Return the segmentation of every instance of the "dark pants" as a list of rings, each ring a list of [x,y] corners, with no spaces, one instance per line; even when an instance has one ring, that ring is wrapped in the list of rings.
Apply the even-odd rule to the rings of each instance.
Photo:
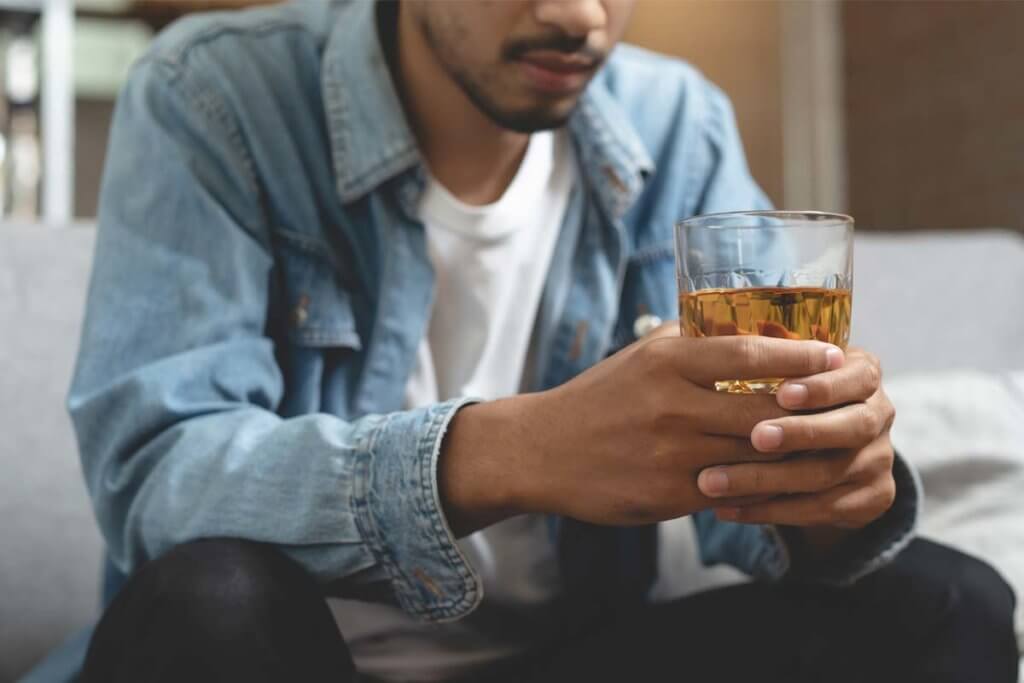
[[[844,589],[782,584],[747,584],[698,594],[601,625],[510,675],[510,681],[549,681],[826,682],[1017,683],[1018,656],[1013,631],[1014,596],[1008,585],[988,565],[956,551],[918,539],[891,565]],[[97,627],[87,657],[83,680],[87,683],[239,680],[254,683],[268,681],[339,682],[356,680],[352,659],[327,607],[320,587],[297,565],[269,546],[232,540],[205,540],[182,545],[143,567],[116,597]]]

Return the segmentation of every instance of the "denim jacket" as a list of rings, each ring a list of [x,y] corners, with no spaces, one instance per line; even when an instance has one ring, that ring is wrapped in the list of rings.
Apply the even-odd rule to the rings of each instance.
[[[117,105],[101,192],[98,244],[78,362],[69,400],[86,478],[115,579],[177,544],[201,537],[238,537],[274,543],[326,584],[378,592],[421,620],[440,621],[464,617],[483,597],[478,577],[459,549],[443,515],[436,477],[441,438],[463,399],[402,411],[403,391],[432,307],[433,277],[415,208],[424,184],[424,165],[387,68],[370,2],[311,2],[189,18],[166,30],[133,69]],[[680,218],[702,213],[769,206],[749,174],[728,100],[692,67],[622,44],[590,84],[569,123],[581,179],[571,198],[537,315],[526,387],[537,390],[558,386],[634,339],[634,321],[643,314],[676,318],[672,225]],[[827,581],[847,582],[889,560],[909,540],[919,498],[914,476],[899,460],[897,505],[825,566],[795,567],[782,535],[771,528],[719,522],[709,512],[694,515],[703,562],[726,562],[755,577],[776,579],[796,572]]]

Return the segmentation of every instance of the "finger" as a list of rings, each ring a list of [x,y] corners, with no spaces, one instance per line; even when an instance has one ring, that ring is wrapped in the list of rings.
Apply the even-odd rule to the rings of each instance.
[[[876,439],[884,430],[889,422],[890,407],[887,400],[873,398],[865,402],[857,403],[814,414],[794,415],[760,423],[752,429],[751,440],[756,449],[768,452],[790,452],[808,450],[851,448],[861,448]]]
[[[880,389],[882,374],[880,364],[874,356],[860,351],[847,352],[845,363],[837,369],[811,376],[786,381],[780,387],[776,395],[779,405],[791,410],[806,410],[826,408],[853,402],[865,401]]]
[[[872,487],[848,485],[820,493],[804,494],[775,498],[764,502],[746,506],[715,508],[716,515],[720,520],[752,524],[769,524],[795,526],[810,526],[827,525],[845,528],[859,528],[876,518],[887,509],[883,496],[887,495]]]
[[[793,414],[780,407],[772,395],[764,394],[730,394],[713,390],[699,389],[689,406],[696,427],[705,434],[739,437],[749,440],[750,435],[755,426],[762,422],[778,420]]]
[[[785,457],[786,453],[764,453],[755,449],[748,438],[721,436],[706,436],[701,438],[700,445],[695,451],[688,447],[685,452],[680,451],[681,465],[690,468],[702,468],[723,465],[750,462],[767,462],[777,460]]]
[[[702,470],[698,477],[698,487],[704,495],[711,497],[774,495],[820,492],[836,487],[854,476],[859,463],[856,452],[830,452],[823,454],[769,463],[755,462],[713,467]]]
[[[706,387],[713,387],[717,380],[805,377],[839,367],[843,362],[843,352],[836,346],[816,341],[798,341],[750,335],[701,338],[688,338],[664,341],[678,344],[682,352],[678,354],[678,366],[681,373],[691,381]]]
[[[712,507],[719,509],[733,507],[745,507],[769,501],[778,497],[770,495],[761,495],[759,496],[747,496],[723,499],[709,499],[707,503],[708,507]]]
[[[662,323],[643,336],[644,340],[660,338],[672,338],[680,336],[680,322],[677,320],[673,320]]]

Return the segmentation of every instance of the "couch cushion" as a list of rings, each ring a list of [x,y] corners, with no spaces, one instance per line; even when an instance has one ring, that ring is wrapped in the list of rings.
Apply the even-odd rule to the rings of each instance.
[[[878,354],[888,375],[906,372],[961,369],[996,371],[1024,369],[1024,318],[1019,300],[1024,289],[1024,238],[1018,233],[996,229],[971,231],[938,231],[903,233],[859,233],[855,253],[852,342]]]
[[[95,232],[87,227],[54,228],[0,224],[0,407],[0,549],[0,680],[13,680],[52,647],[96,617],[101,559],[101,543],[84,487],[72,431],[63,405],[76,350]]]

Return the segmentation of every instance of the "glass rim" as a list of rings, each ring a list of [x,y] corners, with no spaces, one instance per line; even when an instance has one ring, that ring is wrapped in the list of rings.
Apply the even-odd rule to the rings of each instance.
[[[814,210],[746,210],[738,211],[719,212],[694,216],[677,221],[675,227],[677,229],[695,226],[710,230],[789,229],[833,227],[852,227],[855,223],[853,217],[843,213]],[[730,218],[744,218],[769,217],[783,219],[789,217],[805,219],[804,223],[798,224],[774,226],[754,225],[699,225],[702,221]]]

